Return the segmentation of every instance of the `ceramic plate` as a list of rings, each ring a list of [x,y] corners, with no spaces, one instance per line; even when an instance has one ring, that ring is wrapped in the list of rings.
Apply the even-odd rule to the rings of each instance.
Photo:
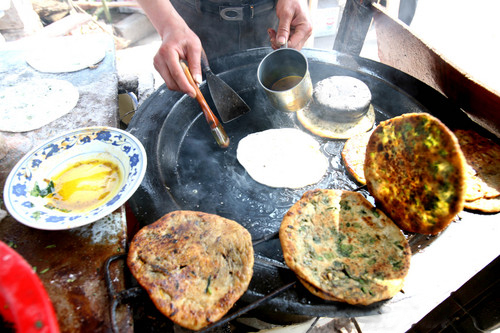
[[[74,130],[60,135],[45,142],[25,155],[11,171],[6,181],[4,191],[4,201],[8,211],[16,220],[30,227],[46,230],[60,230],[78,227],[91,223],[111,213],[127,201],[140,185],[146,170],[147,158],[142,144],[132,135],[119,129],[107,127],[92,127]],[[48,179],[74,163],[101,156],[112,161],[118,166],[123,176],[120,190],[111,199],[95,209],[83,213],[61,211],[49,208],[47,204],[47,197],[38,196],[33,194],[33,189],[37,186],[43,190],[48,184]]]

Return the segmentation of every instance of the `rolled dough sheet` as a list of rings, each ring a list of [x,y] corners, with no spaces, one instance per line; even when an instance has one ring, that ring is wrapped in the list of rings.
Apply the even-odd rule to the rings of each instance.
[[[264,131],[250,134],[239,141],[237,152],[237,158],[252,178],[261,184],[272,187],[299,188],[319,182],[325,174],[330,163],[320,150],[320,145],[313,137],[298,129],[292,128],[283,128],[281,129],[271,129]]]
[[[32,67],[38,71],[48,73],[61,73],[72,72],[95,66],[104,59],[106,52],[105,45],[95,38],[83,36],[63,36],[65,37],[47,38],[42,39],[31,48],[28,51],[26,55],[26,62]]]
[[[0,86],[0,131],[11,132],[25,132],[37,129],[46,125],[70,112],[76,105],[79,99],[79,91],[74,85],[67,81],[56,79],[34,79],[29,81],[6,86]]]

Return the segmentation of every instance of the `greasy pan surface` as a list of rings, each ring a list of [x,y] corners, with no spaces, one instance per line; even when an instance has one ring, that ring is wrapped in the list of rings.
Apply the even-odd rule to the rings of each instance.
[[[251,108],[251,112],[223,125],[232,142],[227,149],[218,148],[196,101],[185,95],[167,90],[164,85],[142,104],[129,125],[128,131],[140,139],[145,147],[148,157],[148,169],[143,182],[130,201],[133,211],[141,225],[149,224],[175,209],[194,210],[216,214],[237,221],[249,230],[255,240],[278,231],[283,215],[305,191],[314,188],[329,188],[351,190],[360,186],[347,173],[342,163],[340,154],[345,140],[329,140],[317,138],[330,162],[328,174],[318,184],[296,190],[266,187],[254,181],[236,159],[236,150],[239,140],[251,133],[273,128],[295,127],[302,128],[294,114],[275,111],[258,85],[256,73],[259,62],[271,49],[265,48],[251,50],[211,61],[212,69],[239,94]],[[356,77],[367,84],[372,94],[372,103],[376,111],[376,123],[403,113],[416,112],[428,112],[438,117],[450,127],[472,127],[467,117],[439,93],[417,80],[399,71],[379,63],[362,58],[347,56],[333,51],[303,50],[309,62],[312,84],[332,75],[346,75]],[[354,316],[374,314],[385,304],[397,301],[398,295],[394,299],[361,308],[334,302],[327,302],[313,296],[301,286],[298,286],[271,300],[261,307],[275,313],[287,313],[316,316]],[[258,257],[266,257],[281,263],[283,260],[278,238],[255,246],[256,260],[253,278],[248,291],[241,299],[243,303],[255,300],[295,279],[294,275],[288,270],[263,263]],[[206,83],[200,89],[215,112]],[[362,192],[372,201],[367,192]]]

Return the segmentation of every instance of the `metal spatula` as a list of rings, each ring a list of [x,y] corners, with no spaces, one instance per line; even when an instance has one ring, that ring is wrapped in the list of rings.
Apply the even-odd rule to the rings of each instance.
[[[202,110],[208,124],[211,130],[211,132],[217,143],[221,148],[228,148],[230,141],[224,129],[215,116],[211,110],[209,106],[194,80],[188,67],[184,61],[180,61],[181,66],[189,82],[196,92],[196,98]]]
[[[250,109],[240,96],[226,83],[211,71],[205,51],[202,48],[201,63],[203,72],[205,73],[210,93],[222,122],[226,123],[250,111]]]

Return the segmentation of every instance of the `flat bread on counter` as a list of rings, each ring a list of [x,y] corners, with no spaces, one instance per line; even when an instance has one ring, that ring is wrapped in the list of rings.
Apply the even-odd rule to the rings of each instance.
[[[13,132],[26,132],[40,128],[61,117],[68,113],[76,106],[80,96],[77,88],[68,81],[56,79],[34,79],[27,81],[7,86],[0,86],[0,131]]]
[[[467,164],[466,175],[466,187],[465,202],[464,207],[468,209],[477,210],[485,212],[496,212],[500,211],[500,146],[491,140],[482,136],[475,131],[459,129],[454,131],[466,160]]]
[[[174,211],[164,216],[156,222],[141,229],[134,237],[130,245],[127,263],[133,275],[146,290],[157,308],[174,322],[186,328],[198,330],[222,318],[247,289],[252,276],[254,259],[251,235],[246,229],[236,222],[216,215],[191,211]]]
[[[26,55],[26,62],[32,67],[40,72],[51,73],[64,73],[77,71],[94,66],[103,60],[106,53],[105,44],[100,40],[89,35],[81,36],[66,36],[51,38],[43,38],[36,42]]]
[[[464,207],[464,197],[466,188],[465,179],[466,162],[455,135],[438,119],[426,113],[409,113],[381,122],[373,132],[368,143],[364,169],[368,189],[382,209],[401,229],[411,232],[434,235],[446,228],[453,219]]]
[[[295,203],[285,215],[280,226],[279,235],[285,262],[309,291],[323,299],[362,305],[366,305],[392,297],[402,289],[403,283],[409,269],[411,253],[408,243],[401,231],[383,212],[377,209],[358,192],[326,189],[317,189],[306,192],[299,201]]]

